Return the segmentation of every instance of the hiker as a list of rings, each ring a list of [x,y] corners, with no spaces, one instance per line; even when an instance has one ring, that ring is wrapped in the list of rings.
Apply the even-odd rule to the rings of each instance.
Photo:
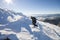
[[[32,22],[32,23],[35,27],[36,25],[37,27],[36,22],[37,19],[36,18],[31,16]]]

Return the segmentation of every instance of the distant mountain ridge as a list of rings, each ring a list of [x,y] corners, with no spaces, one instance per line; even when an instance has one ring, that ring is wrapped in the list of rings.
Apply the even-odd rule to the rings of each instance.
[[[32,16],[38,17],[42,17],[46,18],[47,17],[60,17],[60,13],[55,13],[57,14],[35,14]]]

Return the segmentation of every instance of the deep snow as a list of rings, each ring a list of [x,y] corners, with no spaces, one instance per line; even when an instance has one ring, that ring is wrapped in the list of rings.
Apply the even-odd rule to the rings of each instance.
[[[1,40],[7,37],[10,38],[11,40],[60,40],[60,27],[56,26],[57,25],[49,24],[49,23],[42,22],[37,20],[37,25],[38,25],[38,27],[34,28],[34,26],[32,25],[31,20],[31,19],[22,14],[21,15],[16,13],[14,14],[14,12],[11,12],[11,11],[5,11],[5,10],[3,11],[3,9],[0,10],[0,13],[2,16],[0,16],[0,19],[2,19],[0,20],[0,40]],[[5,22],[2,23],[1,20],[6,22]],[[4,14],[1,13],[4,12]],[[4,21],[3,18],[5,19]],[[7,16],[5,17],[5,15]],[[7,14],[8,13],[8,15]],[[2,11],[1,10],[2,10]],[[4,15],[4,16],[3,15]],[[18,16],[17,16],[18,15]],[[3,17],[2,16],[3,16]]]

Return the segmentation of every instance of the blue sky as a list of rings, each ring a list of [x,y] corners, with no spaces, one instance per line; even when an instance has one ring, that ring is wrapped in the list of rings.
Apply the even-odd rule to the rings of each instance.
[[[9,2],[11,3],[3,2],[6,0],[0,0],[0,6],[1,8],[5,8],[16,11],[17,12],[21,12],[26,15],[37,14],[53,14],[60,13],[60,0],[11,0],[12,2],[13,3]]]

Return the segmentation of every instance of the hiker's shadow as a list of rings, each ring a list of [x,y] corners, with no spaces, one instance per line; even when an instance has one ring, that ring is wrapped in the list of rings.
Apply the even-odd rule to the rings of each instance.
[[[52,40],[49,36],[45,35],[45,33],[43,31],[43,27],[39,22],[38,24],[39,29],[40,27],[40,31],[38,32],[34,31],[33,33],[34,33],[35,40]]]

